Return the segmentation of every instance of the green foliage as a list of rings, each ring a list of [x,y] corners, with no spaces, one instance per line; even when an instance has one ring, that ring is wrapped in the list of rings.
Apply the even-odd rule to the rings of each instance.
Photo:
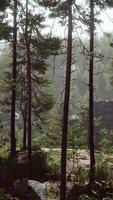
[[[5,188],[1,187],[0,188],[0,200],[10,200],[10,198],[7,194]]]
[[[32,164],[33,176],[43,177],[47,175],[54,177],[58,177],[60,172],[60,157],[59,152],[46,152],[42,150],[40,150],[40,147],[36,145],[33,146],[32,157]],[[8,147],[7,147],[0,149],[0,175],[4,177],[13,177],[18,178],[18,176],[21,177],[27,177],[28,175],[28,163],[27,156],[28,158],[27,152],[18,152],[17,156],[14,159],[9,156],[9,151]]]
[[[109,180],[110,182],[111,177],[111,169],[109,163],[106,161],[104,161],[98,160],[95,168],[95,180],[100,183],[104,181],[105,183],[106,181],[106,185]]]
[[[36,152],[40,150],[41,150],[41,142],[40,144],[39,140],[33,140],[32,149],[32,151]]]
[[[109,8],[113,7],[113,0],[104,0],[106,6],[111,7]]]
[[[47,160],[47,153],[42,151],[43,150],[39,150],[35,152],[34,152],[32,156],[32,165],[33,169],[32,167],[33,174],[34,176],[38,176],[41,177],[45,176],[48,171]]]
[[[0,40],[5,39],[6,39],[6,40],[10,38],[10,34],[12,30],[12,29],[9,25],[6,19],[7,19],[7,15],[6,15],[5,11],[7,7],[8,5],[9,7],[10,1],[11,0],[0,0]]]
[[[58,37],[49,37],[45,36],[45,38],[37,35],[39,37],[37,38],[32,38],[32,44],[34,48],[35,51],[31,50],[35,53],[35,52],[38,53],[38,58],[40,58],[40,60],[37,60],[41,62],[39,63],[37,63],[37,69],[39,70],[40,68],[40,71],[42,66],[43,68],[44,61],[41,59],[46,59],[48,56],[53,55],[57,55],[59,54],[62,43],[62,39],[61,41]],[[39,65],[40,63],[40,67]]]
[[[70,119],[70,121],[68,137],[68,146],[72,148],[73,149],[82,149],[86,148],[87,144],[87,134],[86,132],[84,118],[81,116],[83,115],[75,117],[75,118],[72,123]]]
[[[56,153],[58,152],[53,152],[55,151],[51,152],[48,152],[47,161],[48,173],[49,171],[50,175],[54,176],[58,178],[58,177],[60,174],[60,158],[59,154]]]
[[[95,198],[93,197],[91,197],[87,195],[80,195],[79,200],[95,200]]]
[[[0,11],[2,11],[3,12],[6,8],[8,5],[9,7],[10,1],[11,0],[0,0]]]
[[[10,38],[10,35],[9,34],[11,33],[12,30],[10,26],[9,27],[7,23],[1,23],[1,21],[0,21],[0,40],[2,40],[2,39],[9,39]],[[0,19],[1,20],[1,19]]]
[[[9,145],[6,145],[1,148],[0,149],[0,159],[7,159],[9,155],[9,151],[10,153],[9,148],[10,148]]]
[[[40,94],[36,93],[38,94],[35,94],[36,101],[35,101],[33,105],[33,109],[35,116],[40,115],[38,114],[44,113],[50,110],[53,106],[55,102],[54,96],[50,93],[49,92],[47,93],[40,92]]]
[[[51,200],[55,199],[55,200],[59,199],[59,192],[58,188],[53,186],[54,187],[51,186],[48,191],[48,199]]]
[[[88,172],[85,168],[81,166],[77,166],[76,168],[75,166],[73,173],[74,171],[74,179],[75,181],[80,183],[81,184],[85,184],[85,183],[88,179]]]
[[[42,145],[42,147],[46,147],[51,148],[59,147],[61,143],[61,123],[62,123],[61,119],[62,117],[60,108],[56,108],[56,105],[47,116],[48,119],[46,120],[47,128],[44,133],[40,135],[38,139],[39,143],[43,144]]]
[[[52,55],[56,56],[60,53],[60,49],[62,41],[57,37],[45,34],[43,36],[41,31],[45,28],[44,23],[45,19],[44,14],[37,14],[34,11],[36,5],[36,8],[39,2],[32,1],[34,2],[30,2],[30,7],[28,24],[30,36],[30,51],[31,57],[32,79],[32,104],[33,124],[33,128],[35,129],[43,124],[45,125],[45,119],[47,114],[54,105],[55,99],[50,91],[51,80],[47,77],[46,72],[50,65],[47,64],[47,58]],[[27,74],[26,65],[26,51],[25,32],[26,18],[24,10],[24,3],[19,1],[18,2],[18,11],[17,16],[19,27],[18,33],[17,54],[17,71],[16,90],[16,94],[17,112],[22,113],[21,118],[25,115],[27,98],[26,99],[27,87],[26,78]],[[4,112],[6,108],[9,111],[11,100],[10,92],[12,88],[13,84],[11,76],[11,68],[12,64],[10,61],[10,67],[6,73],[6,68],[7,64],[1,62],[2,67],[5,72],[2,77],[0,83],[0,92],[1,90],[0,98],[0,102],[1,106],[0,109]],[[11,55],[12,47],[12,43],[6,48],[11,50],[9,50],[8,58],[7,59],[3,52],[3,56],[2,60],[12,60],[12,53]],[[6,28],[0,25],[0,36],[7,34],[8,30],[4,29]],[[0,3],[6,3],[6,1],[1,0]],[[5,16],[4,15],[1,19],[2,23]],[[20,126],[23,127],[22,121]],[[3,29],[5,32],[3,35]]]
[[[67,158],[68,160],[73,159],[73,155],[74,156],[74,159],[78,159],[80,155],[78,151],[76,150],[75,149],[74,154],[73,154],[73,150],[67,150]]]
[[[102,151],[109,154],[111,151],[112,153],[112,148],[113,142],[112,141],[113,135],[113,131],[108,129],[103,129],[100,134],[101,135],[100,148]]]
[[[45,0],[43,1],[39,1],[39,3],[41,6],[48,7],[50,9],[51,13],[50,12],[49,17],[54,18],[58,17],[59,19],[60,17],[60,22],[62,25],[66,24],[66,20],[68,7],[67,2],[66,0],[62,1],[57,0],[53,1]]]

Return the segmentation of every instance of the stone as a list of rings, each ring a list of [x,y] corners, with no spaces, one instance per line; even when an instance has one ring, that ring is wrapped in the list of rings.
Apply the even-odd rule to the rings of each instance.
[[[37,181],[25,179],[21,180],[18,180],[15,185],[15,193],[17,196],[21,196],[25,198],[30,198],[28,197],[35,198],[37,200],[45,200],[47,196],[47,189],[45,185],[46,184],[43,184]]]
[[[47,189],[45,185],[46,184],[43,184],[37,181],[32,180],[28,180],[28,186],[30,186],[40,198],[42,200],[44,200],[46,198],[47,194]]]
[[[29,189],[27,184],[28,180],[27,179],[23,179],[21,180],[17,180],[16,184],[15,182],[15,187],[14,192],[16,195],[23,196],[23,197],[27,195]]]

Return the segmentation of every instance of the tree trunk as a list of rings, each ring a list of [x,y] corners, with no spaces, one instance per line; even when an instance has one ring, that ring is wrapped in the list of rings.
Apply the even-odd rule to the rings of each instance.
[[[89,140],[90,156],[90,167],[89,182],[91,185],[94,181],[95,167],[95,163],[94,146],[94,121],[93,104],[94,98],[93,94],[94,96],[93,89],[93,76],[94,60],[94,0],[90,0],[90,55],[89,72]]]
[[[25,116],[23,118],[24,127],[23,130],[23,150],[26,150],[27,148],[27,143],[26,145],[27,139],[27,112],[25,110]]]
[[[67,60],[66,76],[65,85],[65,94],[64,99],[63,116],[63,121],[62,134],[62,138],[61,155],[61,181],[60,196],[60,200],[66,200],[66,167],[67,149],[67,141],[68,123],[68,117],[69,107],[70,89],[71,73],[72,55],[72,0],[68,0],[68,39]]]
[[[13,79],[12,94],[11,112],[11,155],[13,156],[16,152],[16,144],[15,129],[15,109],[16,105],[15,107],[16,103],[16,75],[17,59],[17,0],[14,0],[14,10],[13,15],[14,19],[13,26],[13,73],[12,71],[13,75]]]
[[[29,168],[29,175],[31,178],[32,174],[32,161],[31,157],[32,149],[32,135],[31,137],[32,133],[31,118],[31,100],[32,96],[31,85],[31,65],[30,50],[30,37],[28,31],[29,21],[28,10],[29,0],[26,0],[26,31],[25,35],[26,39],[26,43],[27,57],[27,80],[28,86],[27,84],[28,94],[28,152]]]

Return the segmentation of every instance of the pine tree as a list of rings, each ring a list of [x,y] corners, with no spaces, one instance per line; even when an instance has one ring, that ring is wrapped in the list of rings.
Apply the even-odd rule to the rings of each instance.
[[[95,168],[95,163],[94,146],[94,121],[93,104],[94,99],[93,94],[94,96],[93,89],[94,91],[93,84],[93,76],[94,60],[94,1],[92,0],[90,0],[90,54],[89,71],[89,140],[90,156],[90,178],[89,176],[90,180],[90,184],[92,184],[94,182]]]
[[[15,128],[15,116],[16,100],[16,75],[17,71],[16,73],[17,67],[17,0],[14,0],[13,16],[13,64],[12,79],[13,82],[12,87],[12,95],[11,110],[11,155],[13,156],[16,152],[16,143]]]
[[[24,135],[24,141],[23,141],[25,144],[26,132],[25,134],[26,130],[27,127],[28,135],[28,145],[29,167],[29,171],[31,176],[31,154],[32,144],[31,146],[32,140],[32,130],[31,130],[35,120],[35,117],[39,117],[40,114],[51,109],[52,105],[53,105],[51,96],[52,95],[40,88],[44,88],[50,85],[50,81],[44,76],[48,66],[45,61],[45,60],[49,56],[58,51],[61,43],[59,39],[54,37],[42,36],[40,32],[40,29],[44,27],[41,23],[44,21],[44,17],[40,14],[35,14],[30,12],[32,11],[28,9],[29,3],[29,1],[26,1],[26,17],[23,11],[20,15],[20,25],[22,28],[20,35],[18,48],[20,49],[20,55],[18,55],[19,59],[18,66],[18,76],[22,77],[23,75],[22,81],[20,77],[18,80],[18,84],[20,79],[21,87],[21,94],[24,95],[22,98],[23,99],[21,107],[22,112],[24,115],[24,126],[25,130]],[[25,81],[27,76],[27,84],[25,82],[23,85],[23,79],[25,79]],[[28,99],[25,100],[25,93],[28,98]],[[20,4],[20,8],[24,7],[22,6],[24,5]],[[26,120],[28,120],[27,125],[26,127]],[[30,5],[32,9],[32,4],[30,4]],[[31,116],[32,114],[32,118],[31,120]]]
[[[5,12],[7,8],[10,4],[10,0],[1,0],[0,3],[0,13],[1,11],[0,16],[0,40],[4,39],[8,40],[10,37],[11,28],[8,24],[7,19],[6,21],[7,16]]]
[[[26,20],[25,35],[26,44],[26,48],[27,54],[26,52],[27,60],[27,82],[28,98],[28,102],[27,107],[28,105],[28,153],[29,169],[29,175],[31,178],[32,172],[32,162],[31,158],[32,148],[32,132],[31,117],[32,110],[30,109],[32,109],[31,105],[32,99],[32,92],[31,77],[31,64],[30,49],[30,36],[28,31],[29,25],[29,16],[28,12],[29,0],[26,0]]]
[[[67,141],[68,123],[68,117],[69,107],[70,91],[71,73],[72,55],[72,1],[70,1],[68,0],[68,33],[68,39],[67,56],[67,65],[66,72],[65,89],[64,102],[63,115],[63,119],[62,136],[61,153],[61,183],[60,196],[60,200],[65,200],[66,198],[66,169],[67,151]]]

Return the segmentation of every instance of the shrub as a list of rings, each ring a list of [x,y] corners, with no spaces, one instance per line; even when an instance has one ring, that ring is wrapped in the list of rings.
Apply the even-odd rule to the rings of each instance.
[[[5,176],[3,177],[7,176],[11,176],[15,174],[16,172],[17,167],[17,163],[16,160],[9,158],[2,158],[0,161],[0,174],[2,177]]]
[[[98,182],[103,182],[103,181],[107,182],[108,179],[109,181],[110,175],[110,167],[107,161],[100,161],[102,162],[98,162],[96,165],[95,172],[95,180]]]
[[[37,139],[38,140],[33,140],[32,151],[36,152],[40,150],[41,150],[41,142]]]
[[[60,172],[60,163],[59,156],[57,154],[48,152],[47,161],[48,173],[49,171],[50,175],[55,176],[59,176]]]
[[[80,183],[81,184],[85,184],[85,183],[88,179],[88,174],[87,170],[83,167],[82,166],[78,166],[74,168],[74,172],[75,178],[74,179],[75,181]]]
[[[34,175],[36,175],[40,176],[41,175],[42,176],[47,173],[48,168],[47,167],[47,153],[42,151],[43,150],[40,150],[35,153],[33,153],[32,158],[32,170]]]
[[[6,145],[1,148],[0,149],[0,159],[4,159],[8,158],[10,151],[9,149],[11,148],[7,145]]]

